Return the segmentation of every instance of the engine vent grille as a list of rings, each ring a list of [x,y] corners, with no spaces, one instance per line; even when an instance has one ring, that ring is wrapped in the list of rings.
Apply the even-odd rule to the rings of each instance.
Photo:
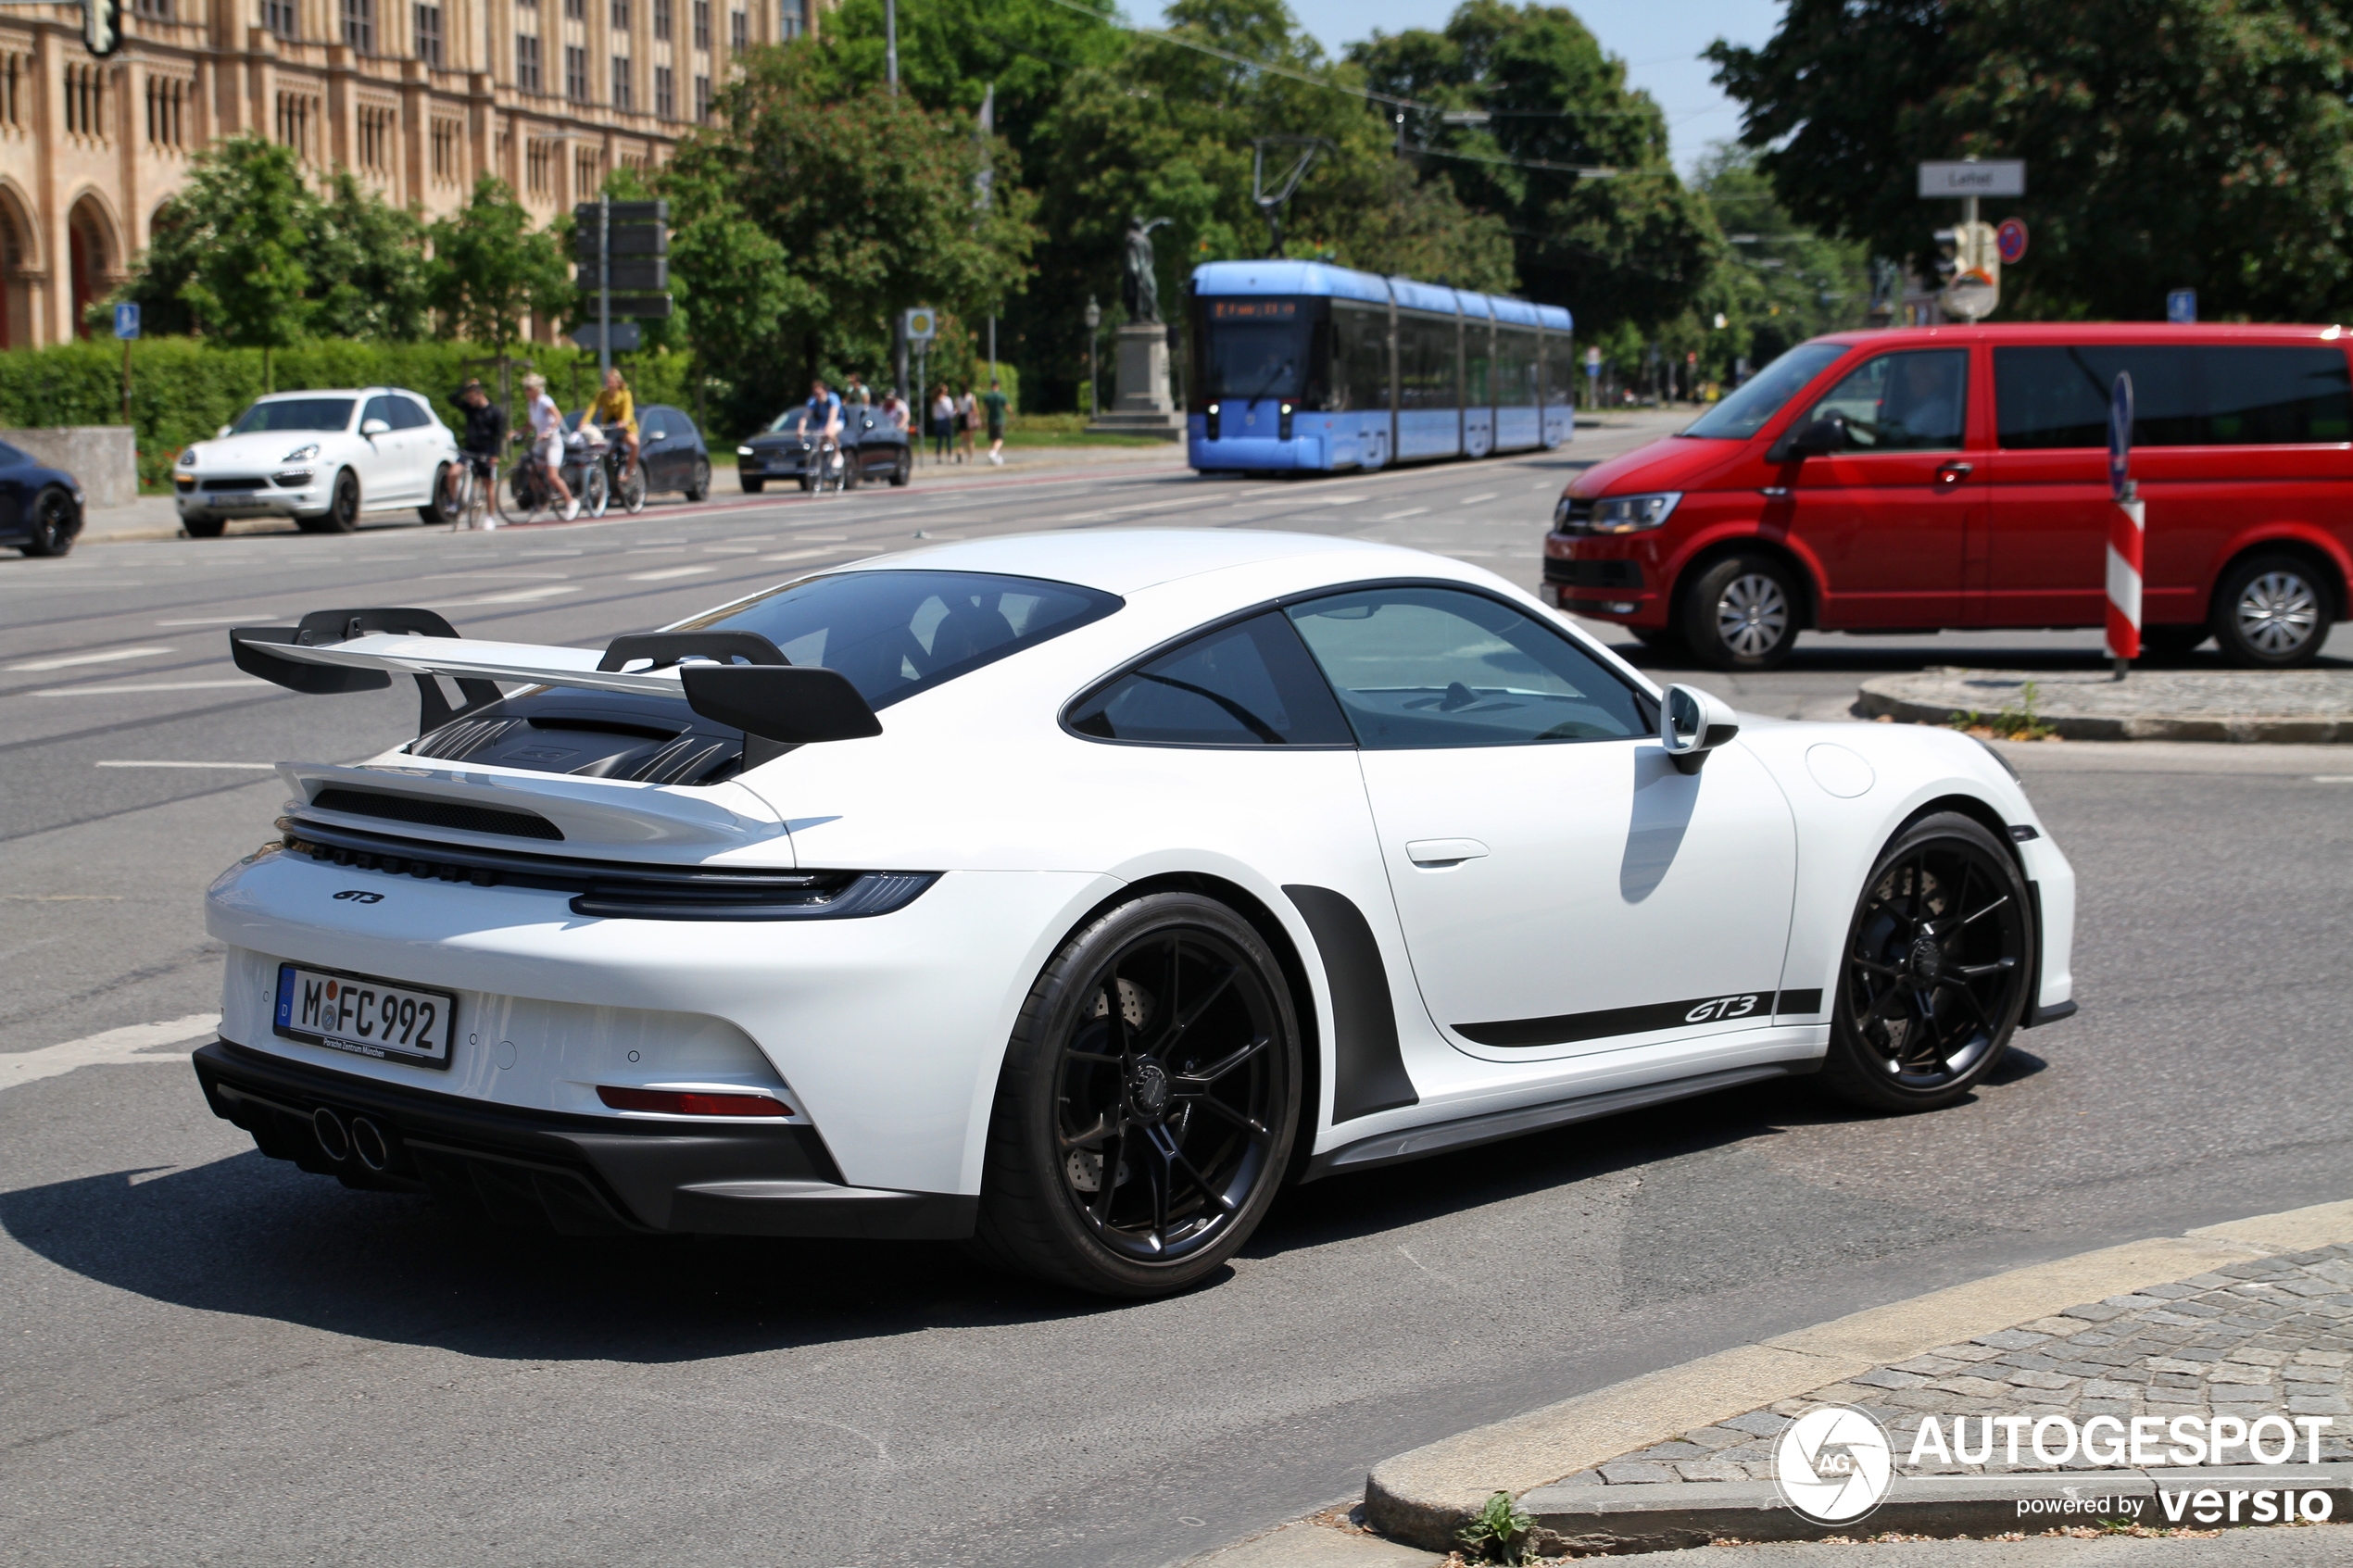
[[[484,834],[555,840],[564,837],[555,824],[535,814],[425,797],[334,786],[322,789],[310,804],[318,809],[376,817],[409,823]]]
[[[432,731],[410,746],[411,754],[438,759],[459,760],[528,725],[524,719],[479,719],[459,721]]]

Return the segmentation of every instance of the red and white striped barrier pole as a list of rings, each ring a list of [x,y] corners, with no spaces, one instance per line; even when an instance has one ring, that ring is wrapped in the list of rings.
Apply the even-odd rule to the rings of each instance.
[[[2130,451],[2133,424],[2133,390],[2129,373],[2119,372],[2112,386],[2108,425],[2109,471],[2113,502],[2106,557],[2107,619],[2106,642],[2115,681],[2123,681],[2130,665],[2140,654],[2145,509],[2130,473]]]

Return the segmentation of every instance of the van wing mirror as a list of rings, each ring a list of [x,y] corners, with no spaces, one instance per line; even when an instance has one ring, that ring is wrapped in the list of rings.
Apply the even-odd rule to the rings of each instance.
[[[1679,771],[1688,774],[1699,772],[1710,751],[1732,740],[1740,730],[1733,709],[1711,694],[1688,685],[1677,684],[1667,687],[1661,709],[1660,734],[1663,747]]]
[[[1768,461],[1780,462],[1828,455],[1844,449],[1848,444],[1846,420],[1843,415],[1833,413],[1820,416],[1785,434],[1768,456]]]

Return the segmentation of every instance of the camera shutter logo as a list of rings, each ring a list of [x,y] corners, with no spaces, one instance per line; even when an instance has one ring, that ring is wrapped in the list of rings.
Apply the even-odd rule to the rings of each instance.
[[[1775,1449],[1777,1483],[1783,1499],[1793,1512],[1819,1524],[1846,1524],[1867,1516],[1884,1499],[1893,1473],[1892,1445],[1881,1424],[1864,1411],[1845,1406],[1825,1406],[1808,1411],[1782,1432]]]

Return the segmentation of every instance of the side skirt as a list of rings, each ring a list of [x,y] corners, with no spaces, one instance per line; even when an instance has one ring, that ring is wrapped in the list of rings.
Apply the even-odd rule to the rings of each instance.
[[[1377,1168],[1765,1080],[1810,1074],[1820,1070],[1820,1058],[1731,1069],[1606,1093],[1492,1112],[1379,1135],[1313,1156],[1300,1178],[1302,1183],[1327,1176]]]

